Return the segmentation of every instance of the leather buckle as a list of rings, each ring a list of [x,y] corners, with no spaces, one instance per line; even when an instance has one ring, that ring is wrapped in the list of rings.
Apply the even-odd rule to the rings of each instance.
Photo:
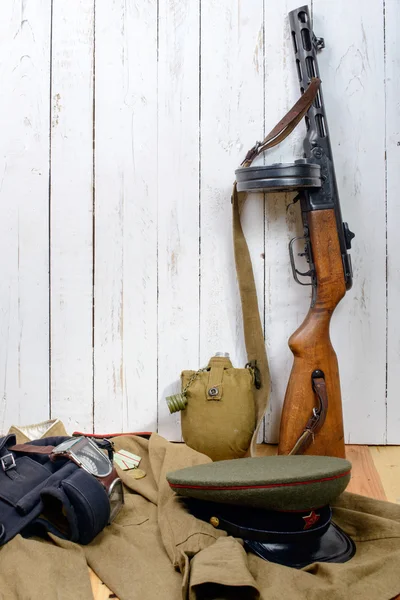
[[[2,467],[4,472],[6,472],[11,469],[16,468],[16,464],[15,459],[12,453],[10,453],[5,455],[0,459],[0,463]]]
[[[307,424],[306,429],[310,429],[312,431],[314,430],[318,423],[320,419],[320,409],[313,407],[312,411],[312,415],[309,420]]]
[[[245,158],[241,164],[242,166],[246,163],[249,162],[251,163],[258,154],[259,149],[262,145],[261,142],[257,141],[255,145],[248,151]]]

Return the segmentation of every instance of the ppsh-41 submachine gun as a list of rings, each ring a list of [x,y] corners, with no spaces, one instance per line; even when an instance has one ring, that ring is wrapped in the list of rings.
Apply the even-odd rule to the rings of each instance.
[[[295,357],[286,392],[281,419],[279,446],[279,454],[309,453],[345,457],[341,394],[337,358],[329,337],[330,319],[335,308],[352,284],[351,258],[348,253],[354,235],[342,220],[340,204],[316,53],[324,47],[324,39],[314,36],[308,6],[303,6],[289,13],[289,18],[301,95],[300,99],[262,142],[258,142],[248,153],[240,168],[236,172],[236,192],[298,191],[295,199],[300,201],[304,233],[303,238],[293,238],[288,246],[294,279],[300,284],[312,286],[311,306],[305,320],[289,339],[289,346]],[[257,155],[280,142],[290,133],[304,116],[306,127],[306,136],[303,143],[304,157],[289,164],[280,163],[267,166],[249,166]],[[294,259],[294,243],[300,239],[304,240],[304,254],[309,268],[299,272]],[[309,277],[306,284],[300,277]]]

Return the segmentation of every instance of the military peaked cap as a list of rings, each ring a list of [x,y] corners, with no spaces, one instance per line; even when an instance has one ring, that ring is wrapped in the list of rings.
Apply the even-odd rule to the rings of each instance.
[[[197,517],[210,522],[213,526],[227,531],[230,535],[244,539],[247,549],[267,560],[298,568],[316,561],[329,562],[344,562],[354,556],[355,544],[332,520],[331,504],[346,488],[351,476],[351,464],[346,460],[333,457],[311,456],[271,456],[222,461],[189,467],[167,474],[167,479],[172,489],[179,495],[184,497],[189,510]]]

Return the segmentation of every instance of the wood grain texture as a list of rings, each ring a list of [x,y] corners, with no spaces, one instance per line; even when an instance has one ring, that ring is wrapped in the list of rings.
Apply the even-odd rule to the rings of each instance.
[[[346,1],[314,0],[313,5],[315,35],[324,36],[326,48],[318,56],[330,132],[343,218],[356,234],[351,252],[355,283],[334,314],[332,321],[332,342],[338,357],[341,379],[346,443],[384,443],[386,426],[385,391],[386,362],[386,250],[383,241],[386,234],[385,213],[385,139],[383,5],[381,1],[366,3],[362,0]]]
[[[94,600],[110,600],[112,597],[114,600],[118,600],[117,596],[106,586],[94,572],[89,566],[89,571],[90,583],[91,583]]]
[[[387,498],[385,491],[382,484],[381,479],[371,455],[370,450],[367,446],[346,445],[346,457],[352,464],[352,471],[351,480],[347,488],[347,491],[381,500],[386,500]]]
[[[400,218],[400,171],[399,167],[400,153],[400,82],[399,78],[400,66],[400,42],[398,33],[400,26],[400,8],[398,0],[385,0],[386,58],[385,62],[386,118],[387,196],[387,305],[387,425],[386,442],[390,444],[398,444],[400,432],[400,404],[399,400],[400,380],[400,315],[399,311],[400,285],[400,256],[398,243]]]
[[[336,217],[333,209],[313,211],[308,214],[308,223],[317,283],[315,303],[311,307],[303,323],[289,338],[289,346],[295,357],[286,393],[282,412],[279,442],[279,454],[289,454],[302,434],[307,423],[312,415],[313,408],[319,408],[319,404],[312,388],[312,373],[316,370],[320,370],[324,373],[328,404],[325,421],[304,453],[322,455],[344,457],[344,433],[339,373],[336,354],[330,340],[330,325],[332,314],[346,291],[341,253],[337,232]]]
[[[123,0],[112,2],[98,2],[96,8],[95,132],[95,229],[94,336],[94,418],[96,431],[156,430],[157,426],[157,179],[156,175],[157,151],[157,6],[155,1],[128,3]]]
[[[375,467],[378,472],[388,501],[400,504],[400,446],[375,446],[369,448]]]
[[[81,0],[79,11],[72,11],[70,6],[62,0],[53,0],[52,43],[51,185],[50,254],[51,344],[51,415],[61,419],[68,431],[93,431],[92,315],[93,223],[92,205],[93,167],[93,117],[94,0]]]
[[[49,418],[49,296],[48,291],[49,245],[48,227],[49,213],[49,107],[51,6],[47,0],[28,0],[22,2],[10,1],[2,3],[0,26],[0,77],[1,81],[0,112],[2,119],[0,142],[0,380],[0,432],[6,432],[12,423],[30,423]]]
[[[278,446],[274,444],[269,444],[261,443],[263,444],[258,444],[256,448],[256,456],[274,456],[278,454]]]
[[[199,120],[200,80],[198,67],[200,58],[200,29],[199,2],[191,0],[175,0],[160,4],[159,21],[158,102],[158,431],[168,439],[181,440],[180,413],[170,414],[165,401],[166,396],[180,391],[180,376],[182,369],[199,369],[199,262],[200,240],[199,215]]]

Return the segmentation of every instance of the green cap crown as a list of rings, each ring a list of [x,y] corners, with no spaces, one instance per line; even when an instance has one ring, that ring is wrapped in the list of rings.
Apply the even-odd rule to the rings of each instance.
[[[329,504],[345,490],[350,479],[351,463],[341,458],[318,456],[270,456],[221,461],[185,468],[166,475],[172,489],[179,495],[207,501],[263,508],[269,510],[305,510]]]

